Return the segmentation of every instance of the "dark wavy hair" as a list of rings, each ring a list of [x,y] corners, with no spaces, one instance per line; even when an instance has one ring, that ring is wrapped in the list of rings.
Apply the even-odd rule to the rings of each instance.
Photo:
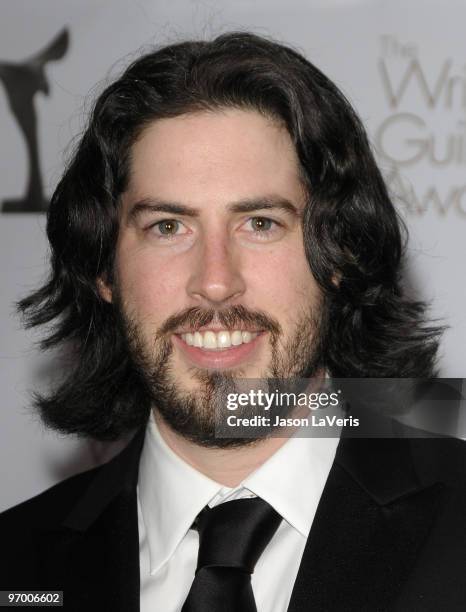
[[[307,260],[325,298],[321,333],[326,339],[322,355],[326,368],[334,377],[427,377],[432,376],[441,328],[427,325],[424,320],[425,304],[405,298],[400,284],[405,230],[394,208],[370,148],[364,128],[348,101],[333,83],[299,53],[286,46],[249,33],[228,33],[209,41],[184,42],[160,48],[137,59],[97,99],[87,127],[52,198],[48,215],[47,234],[51,248],[51,274],[46,284],[19,303],[27,326],[50,325],[41,347],[72,346],[74,358],[67,377],[47,396],[36,395],[36,403],[46,424],[59,430],[104,439],[113,439],[143,423],[150,412],[150,395],[130,358],[114,306],[101,299],[95,282],[98,277],[112,278],[113,259],[119,228],[119,198],[127,187],[132,144],[152,121],[196,111],[230,107],[254,110],[279,120],[287,129],[296,148],[309,198],[302,221]]]

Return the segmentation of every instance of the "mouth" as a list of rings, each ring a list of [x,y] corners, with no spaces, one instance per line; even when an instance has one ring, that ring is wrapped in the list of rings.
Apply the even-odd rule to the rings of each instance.
[[[246,359],[251,358],[258,349],[260,343],[267,333],[262,330],[246,330],[236,329],[232,330],[222,329],[202,329],[195,331],[187,331],[173,335],[174,342],[191,365],[205,368],[216,369],[232,367],[242,364]]]
[[[223,350],[249,343],[257,337],[260,331],[239,330],[229,330],[224,329],[220,330],[210,330],[190,332],[183,333],[179,335],[188,346],[192,346],[206,350]]]

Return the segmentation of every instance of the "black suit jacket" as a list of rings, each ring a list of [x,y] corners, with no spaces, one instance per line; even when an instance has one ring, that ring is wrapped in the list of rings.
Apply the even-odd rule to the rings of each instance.
[[[342,439],[312,526],[290,602],[289,612],[330,612],[334,611],[453,612],[466,611],[466,443],[453,439]],[[135,612],[139,611],[139,555],[136,484],[144,431],[139,431],[121,454],[103,466],[73,477],[0,515],[1,564],[0,569],[0,590],[64,590],[64,610],[84,612],[94,611]]]

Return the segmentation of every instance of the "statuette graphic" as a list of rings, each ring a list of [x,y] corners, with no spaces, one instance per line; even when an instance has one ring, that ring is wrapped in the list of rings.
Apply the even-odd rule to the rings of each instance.
[[[2,212],[41,212],[47,210],[48,202],[43,192],[43,187],[40,166],[38,140],[37,117],[34,100],[37,91],[49,96],[50,87],[45,72],[45,67],[48,62],[62,59],[68,50],[69,42],[69,31],[65,28],[43,49],[31,57],[20,63],[0,62],[0,78],[5,89],[9,106],[25,140],[29,165],[28,178],[25,196],[15,199],[10,199],[3,202],[2,207]]]

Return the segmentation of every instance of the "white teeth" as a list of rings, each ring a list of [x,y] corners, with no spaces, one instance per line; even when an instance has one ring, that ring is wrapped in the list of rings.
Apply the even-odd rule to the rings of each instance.
[[[236,330],[231,333],[231,344],[234,346],[238,346],[238,345],[242,344],[242,332]]]
[[[208,331],[203,334],[203,348],[209,349],[213,349],[217,348],[217,337],[215,333],[211,331]]]
[[[259,333],[253,332],[236,330],[231,332],[227,330],[216,332],[209,330],[204,332],[186,333],[182,334],[181,337],[188,345],[209,350],[222,349],[226,349],[232,346],[238,346],[242,344],[251,342]]]
[[[242,342],[245,343],[249,343],[252,339],[252,334],[248,331],[243,331],[242,334]]]
[[[227,348],[231,346],[231,340],[230,333],[227,331],[222,331],[217,334],[217,344],[218,348]]]

